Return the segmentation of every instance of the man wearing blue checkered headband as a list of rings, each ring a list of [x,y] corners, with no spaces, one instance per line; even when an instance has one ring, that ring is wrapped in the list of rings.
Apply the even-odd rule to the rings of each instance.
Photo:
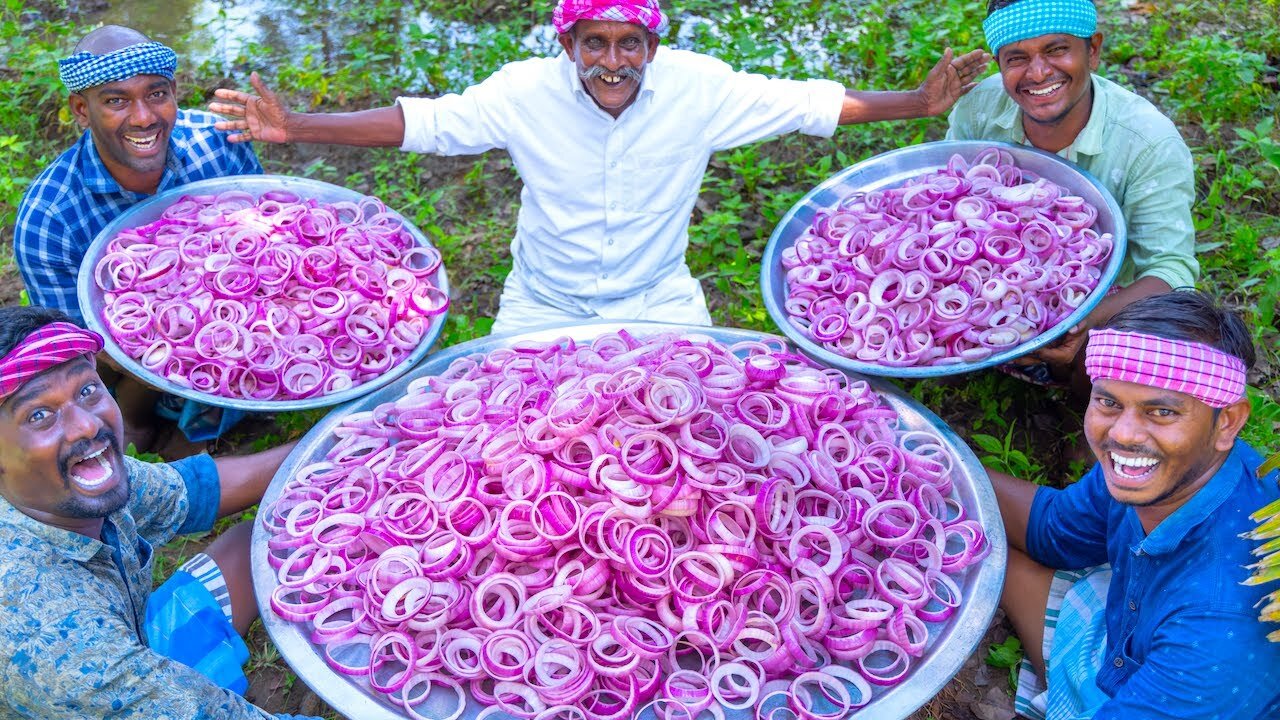
[[[1121,207],[1128,238],[1127,255],[1113,293],[1057,343],[1022,359],[1008,369],[1033,381],[1043,383],[1070,383],[1087,396],[1088,381],[1083,371],[1084,344],[1089,328],[1101,325],[1122,308],[1139,299],[1194,284],[1200,271],[1194,256],[1194,231],[1190,210],[1194,197],[1192,155],[1173,123],[1145,99],[1096,74],[1105,38],[1098,30],[1098,16],[1092,0],[990,0],[983,32],[1000,71],[958,101],[951,114],[948,140],[994,140],[1029,145],[1059,155],[1085,169],[1107,187]]]
[[[179,109],[174,78],[179,59],[173,50],[135,30],[119,26],[105,26],[85,34],[68,57],[59,60],[59,75],[68,93],[68,108],[85,133],[32,181],[19,206],[14,231],[14,253],[32,304],[57,309],[83,323],[77,296],[78,270],[92,241],[104,227],[135,204],[155,194],[198,180],[263,172],[251,145],[227,143],[226,135],[213,127],[216,118],[205,112]],[[146,450],[154,441],[157,393],[125,375],[118,378],[104,367],[125,417],[130,442]],[[216,412],[193,404],[180,408],[179,426],[191,440],[205,439]],[[229,413],[219,418],[224,428],[233,423]],[[162,403],[159,409],[179,411],[172,403]]]

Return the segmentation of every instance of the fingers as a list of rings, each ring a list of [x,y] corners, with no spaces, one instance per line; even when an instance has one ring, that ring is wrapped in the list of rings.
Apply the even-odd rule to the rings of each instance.
[[[244,117],[246,113],[245,103],[239,104],[232,104],[215,102],[211,102],[208,106],[209,110],[214,113],[234,117]]]
[[[250,83],[259,96],[274,104],[276,101],[275,94],[269,89],[261,78],[257,71],[252,71],[250,77]]]

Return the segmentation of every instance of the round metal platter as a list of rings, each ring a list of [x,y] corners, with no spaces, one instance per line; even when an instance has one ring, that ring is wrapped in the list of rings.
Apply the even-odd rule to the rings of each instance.
[[[357,201],[367,196],[352,190],[318,180],[278,175],[252,175],[217,178],[194,182],[159,194],[132,207],[105,227],[92,242],[81,265],[78,277],[78,301],[87,326],[104,337],[106,350],[113,359],[134,376],[165,392],[210,405],[252,412],[284,412],[334,406],[369,393],[395,380],[423,359],[443,329],[448,310],[435,317],[413,352],[376,379],[335,393],[302,399],[258,400],[224,397],[200,392],[173,382],[149,370],[122,350],[107,330],[100,313],[105,302],[104,293],[95,283],[94,270],[105,253],[108,243],[122,231],[150,223],[160,218],[167,208],[185,195],[212,195],[231,190],[247,192],[256,198],[269,191],[289,190],[302,198],[322,202]],[[401,216],[408,231],[419,245],[430,246],[430,242],[414,224]],[[443,263],[432,280],[447,295],[450,288]]]
[[[853,715],[886,720],[904,719],[938,693],[958,671],[983,638],[998,604],[1006,566],[1006,540],[994,492],[980,463],[964,442],[941,420],[890,383],[872,380],[873,389],[899,414],[899,429],[932,431],[947,444],[958,460],[953,476],[953,495],[963,504],[968,517],[981,521],[991,547],[989,556],[956,578],[965,600],[947,623],[930,624],[929,648],[922,659],[916,660],[903,682],[890,689],[876,688],[872,701]],[[724,344],[777,337],[747,330],[647,323],[604,322],[538,330],[521,334],[481,338],[441,350],[397,382],[333,410],[302,439],[275,475],[261,503],[268,508],[278,498],[287,480],[308,464],[322,459],[335,443],[333,432],[348,416],[400,398],[412,379],[440,374],[457,358],[490,352],[523,341],[550,341],[565,337],[581,342],[624,328],[637,337],[674,332],[690,336],[708,337]],[[254,587],[265,627],[284,658],[304,683],[344,716],[366,720],[400,720],[409,716],[359,679],[337,673],[325,661],[303,625],[289,622],[275,615],[267,601],[279,582],[268,561],[268,530],[255,521],[251,553]],[[434,693],[418,710],[426,717],[447,717],[456,706],[452,692]],[[469,697],[462,719],[473,720],[483,707]],[[728,720],[749,720],[753,715],[747,711],[725,711]],[[652,711],[639,716],[648,720]]]
[[[781,331],[803,351],[827,365],[854,373],[904,378],[937,377],[965,373],[1000,364],[1036,350],[1054,341],[1096,307],[1115,281],[1126,255],[1126,230],[1120,207],[1107,189],[1090,174],[1059,156],[1026,146],[987,141],[941,141],[916,145],[880,154],[842,170],[810,191],[787,212],[771,235],[763,255],[761,286],[767,312]],[[955,153],[970,161],[981,152],[994,146],[1011,153],[1017,166],[1034,177],[1050,180],[1078,195],[1098,209],[1096,231],[1113,234],[1114,246],[1097,286],[1079,307],[1046,331],[1018,345],[975,362],[903,367],[891,367],[849,358],[826,349],[791,324],[784,309],[788,289],[781,254],[809,229],[817,212],[828,209],[853,192],[893,189],[920,175],[944,168]]]

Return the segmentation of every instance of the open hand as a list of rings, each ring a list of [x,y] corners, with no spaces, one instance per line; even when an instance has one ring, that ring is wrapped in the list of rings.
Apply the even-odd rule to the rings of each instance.
[[[977,80],[986,70],[992,57],[984,50],[977,49],[956,57],[951,48],[947,48],[940,59],[931,70],[917,91],[924,100],[927,115],[931,116],[943,113],[950,109],[959,98],[976,86]]]
[[[289,143],[288,122],[291,113],[266,86],[256,71],[250,75],[250,83],[258,94],[254,95],[233,89],[215,89],[215,97],[228,102],[210,102],[209,111],[234,119],[215,122],[215,129],[232,132],[227,139],[233,143],[255,141],[278,143]]]

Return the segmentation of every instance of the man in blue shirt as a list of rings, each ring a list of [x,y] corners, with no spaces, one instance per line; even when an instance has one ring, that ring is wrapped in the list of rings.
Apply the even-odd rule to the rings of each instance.
[[[218,517],[237,515],[259,501],[292,444],[247,457],[212,458],[203,454],[170,464],[148,464],[124,456],[121,413],[96,372],[94,357],[102,348],[102,338],[73,324],[64,313],[43,308],[0,308],[0,554],[0,692],[0,717],[48,720],[110,717],[270,719],[241,696],[248,684],[241,668],[249,654],[241,638],[257,615],[250,570],[250,521],[229,528],[152,592],[153,548],[181,533],[208,532]]]
[[[1101,330],[1092,331],[1086,351],[1086,369],[1093,383],[1084,434],[1100,462],[1078,482],[1060,491],[991,472],[1011,548],[1002,604],[1026,650],[1028,663],[1019,680],[1018,711],[1032,718],[1280,718],[1280,644],[1270,643],[1254,607],[1266,591],[1245,585],[1253,544],[1238,536],[1253,527],[1248,513],[1280,497],[1276,471],[1259,478],[1260,455],[1236,437],[1251,413],[1244,379],[1256,356],[1244,323],[1199,292],[1173,292],[1141,299],[1117,312]]]
[[[177,58],[172,50],[127,27],[107,26],[88,33],[75,48],[75,54],[61,62],[61,77],[70,92],[68,103],[73,115],[86,132],[35,179],[19,205],[14,235],[14,251],[31,303],[60,310],[75,319],[82,320],[77,294],[77,277],[86,252],[99,232],[127,209],[150,196],[194,181],[243,174],[259,174],[263,171],[250,145],[227,143],[225,134],[214,129],[215,115],[177,108],[174,80]],[[123,381],[114,388],[131,430],[137,431],[151,424],[150,412],[158,395],[135,381]]]

